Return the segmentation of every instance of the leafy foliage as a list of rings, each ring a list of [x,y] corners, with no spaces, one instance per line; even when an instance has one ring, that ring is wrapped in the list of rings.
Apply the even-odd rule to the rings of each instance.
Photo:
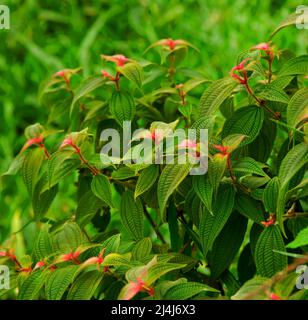
[[[180,66],[189,54],[196,47],[184,40],[162,39],[149,46],[142,59],[116,54],[102,57],[107,69],[89,77],[89,59],[83,74],[80,69],[63,69],[53,74],[40,89],[40,101],[50,112],[44,126],[38,123],[25,128],[25,143],[2,178],[4,187],[10,180],[22,180],[32,205],[29,219],[25,225],[12,221],[16,233],[7,236],[0,249],[0,262],[9,265],[15,278],[14,287],[3,295],[23,300],[34,299],[67,300],[114,299],[219,299],[223,296],[233,299],[295,299],[299,294],[291,285],[294,279],[290,274],[296,266],[298,256],[307,263],[307,165],[308,161],[307,118],[307,55],[295,56],[281,52],[271,42],[259,44],[244,54],[227,76],[212,82],[201,72]],[[179,128],[189,135],[189,129],[208,129],[206,139],[199,130],[195,141],[182,139],[174,150],[167,142]],[[121,134],[114,146],[117,156],[100,153],[109,143],[103,137],[104,128]],[[16,237],[30,227],[36,238],[22,255]],[[196,165],[187,159],[202,160],[202,145],[207,145],[206,159],[208,171],[194,175]],[[104,21],[99,19],[81,46],[82,57],[86,57],[85,50]],[[123,143],[127,120],[138,133]],[[165,160],[182,150],[186,163],[177,155],[173,164]],[[272,35],[294,22],[294,15],[276,29]],[[53,65],[59,65],[52,57],[43,56],[35,46],[34,51]],[[68,197],[56,207],[57,201],[66,192]],[[160,62],[152,58],[160,52]],[[133,161],[129,162],[129,155],[133,155]],[[136,21],[135,28],[141,29]]]

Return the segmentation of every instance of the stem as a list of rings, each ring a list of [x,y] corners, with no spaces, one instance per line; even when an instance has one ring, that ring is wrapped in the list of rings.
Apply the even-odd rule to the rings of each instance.
[[[272,110],[265,105],[263,100],[260,100],[254,93],[248,84],[247,80],[245,84],[244,82],[244,85],[246,89],[250,96],[251,95],[257,102],[257,103],[270,113],[272,114],[274,118],[278,120],[281,117],[277,113]]]
[[[114,80],[117,92],[118,91],[120,91],[119,81],[120,79],[120,73],[117,71],[116,75]]]
[[[233,173],[231,161],[229,153],[227,156],[227,168],[229,172],[231,178],[234,184],[236,184],[236,179]]]
[[[165,245],[167,243],[160,231],[154,220],[152,218],[148,212],[146,207],[144,205],[144,210],[143,210],[145,214],[146,217],[152,226],[158,237]]]
[[[170,60],[169,75],[171,81],[172,81],[174,76],[175,70],[174,66],[175,60],[175,56],[172,52],[170,55]]]
[[[270,83],[272,78],[272,58],[269,58],[268,62],[269,70],[268,69],[269,74],[268,79],[268,83]]]
[[[39,147],[43,148],[46,158],[49,159],[50,157],[50,155],[47,149],[43,143],[39,145],[41,146]]]
[[[101,172],[96,168],[91,166],[81,153],[80,149],[79,148],[75,148],[77,154],[78,154],[81,161],[84,165],[86,165],[94,176],[99,174]]]

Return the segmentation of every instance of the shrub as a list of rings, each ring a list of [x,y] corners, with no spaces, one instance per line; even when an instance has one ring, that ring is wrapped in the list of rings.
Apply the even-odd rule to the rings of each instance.
[[[192,44],[183,40],[163,39],[151,45],[147,50],[157,50],[161,57],[161,65],[145,60],[135,60],[120,54],[102,56],[105,68],[100,74],[82,80],[81,69],[65,69],[57,72],[41,86],[39,96],[41,104],[50,111],[47,125],[33,124],[25,129],[26,143],[5,175],[21,174],[32,203],[33,220],[39,227],[39,232],[28,256],[15,257],[13,237],[7,240],[0,252],[1,263],[11,265],[11,290],[0,291],[2,296],[15,298],[16,290],[18,299],[183,299],[226,296],[235,299],[305,299],[305,290],[296,291],[294,287],[297,275],[294,271],[298,265],[307,262],[307,212],[307,130],[308,92],[307,87],[308,55],[294,56],[288,51],[277,48],[272,41],[259,44],[239,55],[238,61],[227,76],[212,82],[197,71],[181,68],[181,62],[186,56],[188,50],[199,51]],[[208,129],[208,171],[204,174],[189,174],[194,167],[193,163],[125,163],[130,152],[151,160],[157,156],[157,147],[178,128],[184,129]],[[58,185],[74,181],[76,192],[76,209],[68,214],[54,213],[51,206],[60,189]],[[113,162],[99,152],[109,143],[100,136],[104,129],[113,129],[121,135]],[[197,140],[187,139],[179,141],[178,148],[186,151],[186,156],[200,161],[202,147],[207,143],[200,134]],[[141,129],[127,144],[127,151],[122,145],[125,127],[124,121],[131,121],[132,130]],[[163,161],[177,150],[165,149],[162,155]],[[150,142],[151,150],[143,149],[145,141]],[[295,22],[290,19],[276,30]]]

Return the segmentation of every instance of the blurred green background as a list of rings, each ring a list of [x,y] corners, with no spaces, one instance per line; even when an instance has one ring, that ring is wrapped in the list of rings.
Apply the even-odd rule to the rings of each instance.
[[[303,0],[270,0],[266,1],[248,0],[158,0],[154,1],[148,0],[78,1],[54,0],[36,1],[32,0],[18,1],[0,1],[9,6],[11,13],[11,30],[0,30],[0,106],[2,121],[0,128],[0,173],[6,171],[10,163],[24,142],[23,131],[27,125],[46,121],[46,110],[40,106],[37,97],[40,82],[63,67],[70,68],[82,67],[84,75],[99,74],[102,64],[100,54],[110,54],[121,53],[129,57],[142,58],[142,53],[152,43],[162,38],[186,39],[200,49],[200,54],[191,51],[185,63],[207,74],[210,79],[216,79],[227,74],[236,61],[239,53],[260,42],[266,41],[273,30],[288,14],[295,12],[297,6],[303,4]],[[0,200],[0,244],[5,239],[10,231],[17,230],[28,221],[30,209],[27,193],[20,180],[13,177],[8,184],[1,184],[2,192]],[[294,27],[284,30],[275,37],[275,42],[279,48],[290,48],[297,54],[307,53],[307,30],[298,30]],[[64,185],[62,192],[66,194],[66,200],[60,203],[58,199],[53,206],[61,211],[69,210],[74,204],[74,197],[70,190],[66,190]],[[154,51],[147,55],[148,59],[158,59]]]

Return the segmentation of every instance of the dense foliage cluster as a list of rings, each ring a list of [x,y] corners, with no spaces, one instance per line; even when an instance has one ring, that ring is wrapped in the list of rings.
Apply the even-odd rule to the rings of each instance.
[[[308,55],[294,56],[290,51],[277,48],[272,41],[260,43],[240,54],[231,71],[222,79],[211,81],[198,71],[180,67],[189,49],[198,54],[198,49],[185,40],[164,39],[150,45],[142,60],[120,54],[101,56],[104,66],[101,74],[83,78],[81,69],[65,69],[58,71],[42,84],[39,94],[40,102],[48,111],[49,116],[45,124],[33,124],[26,128],[24,146],[3,177],[3,183],[12,175],[20,174],[27,189],[33,208],[33,218],[29,223],[35,222],[40,230],[29,254],[21,257],[14,254],[14,238],[7,239],[0,248],[0,263],[11,267],[11,289],[0,291],[1,297],[24,299],[191,299],[219,299],[223,296],[235,299],[307,299],[307,291],[294,287],[300,275],[295,272],[297,266],[308,262],[306,252],[308,247],[307,185],[308,142],[307,138],[308,100],[307,78],[308,72]],[[105,143],[100,137],[103,130],[111,128],[122,134],[123,121],[132,121],[132,130],[147,128],[131,145],[129,152],[139,150],[141,139],[148,139],[156,145],[155,129],[208,129],[208,172],[202,175],[189,175],[193,164],[110,163],[99,154]],[[59,186],[74,182],[76,204],[74,212],[52,213],[50,209],[55,198],[66,189]],[[183,145],[187,152],[197,157],[201,141],[185,140]],[[161,65],[145,59],[150,49],[161,55]],[[291,17],[274,32],[294,23]]]

